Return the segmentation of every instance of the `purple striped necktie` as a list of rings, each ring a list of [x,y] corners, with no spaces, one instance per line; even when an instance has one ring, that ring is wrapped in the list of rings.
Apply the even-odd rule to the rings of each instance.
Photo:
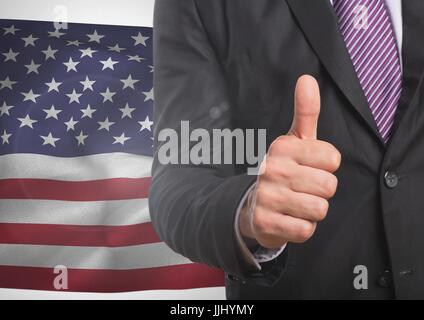
[[[384,0],[334,0],[334,6],[339,22],[339,26],[358,77],[383,140],[387,143],[390,138],[396,111],[402,90],[402,76],[400,60],[393,27],[388,9]]]

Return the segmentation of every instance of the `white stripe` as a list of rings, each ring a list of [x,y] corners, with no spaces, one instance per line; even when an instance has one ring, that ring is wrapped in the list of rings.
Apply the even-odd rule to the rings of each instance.
[[[225,300],[225,287],[217,287],[215,288],[206,288],[183,290],[158,290],[134,292],[122,293],[81,293],[69,292],[47,291],[26,290],[4,289],[0,289],[0,300],[6,299],[15,300],[97,300],[177,300]]]
[[[390,112],[387,118],[384,122],[385,123],[381,124],[381,121],[377,124],[379,128],[384,129],[383,131],[382,129],[383,134],[386,130],[387,132],[387,127],[391,127],[392,126],[392,122],[394,114],[396,111],[396,105],[391,108],[387,108]],[[384,116],[387,116],[387,112],[386,112]],[[389,126],[389,122],[391,122],[390,124]],[[383,117],[382,119],[384,119]]]
[[[353,9],[352,7],[356,4],[353,2],[354,1],[350,2],[347,1],[343,3],[341,7],[337,8],[336,13],[338,14],[342,13],[344,14],[338,17],[339,21],[344,21],[344,22],[341,26],[340,24],[340,29],[344,30],[345,28],[346,23],[351,21],[350,17],[345,17],[348,15],[352,15],[353,11]],[[346,8],[347,5],[349,5],[350,6]]]
[[[380,38],[374,40],[374,45],[368,48],[369,52],[364,56],[362,56],[360,60],[356,61],[355,64],[360,71],[358,74],[358,78],[365,79],[365,77],[363,77],[364,73],[370,70],[374,70],[375,63],[376,65],[384,55],[384,53],[390,50],[391,44],[395,49],[395,43],[390,41],[391,34],[388,26],[381,34]],[[389,33],[383,38],[385,32]],[[377,48],[375,45],[378,43]]]
[[[394,59],[396,59],[396,52],[394,52],[395,48],[391,48],[391,49],[387,51],[385,56],[381,59],[378,65],[373,67],[372,69],[371,67],[363,77],[363,79],[368,79],[368,81],[367,82],[363,84],[363,88],[367,88],[367,90],[364,95],[368,96],[369,94],[369,90],[371,90],[379,79],[382,74],[382,72],[379,73],[378,76],[376,75],[378,71],[382,69],[383,71],[387,69],[388,67],[389,66],[396,63],[396,61],[393,62]],[[383,66],[383,63],[386,63],[386,66]],[[371,72],[373,72],[371,77],[370,74]],[[393,55],[390,58],[389,55]]]
[[[387,72],[387,69],[383,70],[383,73],[379,76],[383,75],[382,79],[380,79],[380,83],[378,85],[373,91],[369,92],[368,99],[371,103],[372,112],[375,118],[379,118],[378,117],[381,111],[378,111],[382,103],[387,100],[383,99],[378,105],[375,105],[379,98],[381,98],[385,93],[386,89],[389,93],[387,86],[388,85],[394,86],[393,85],[395,78],[399,76],[396,72],[392,72],[396,67],[397,63],[394,63],[390,65],[389,64],[390,68]]]
[[[150,222],[148,203],[148,199],[119,200],[111,201],[76,202],[68,201],[34,200],[25,200],[3,199],[0,202],[0,223],[18,223],[41,224],[75,225],[112,226],[118,226],[131,225]]]
[[[71,158],[54,157],[45,155],[29,154],[18,154],[4,155],[0,156],[0,179],[26,178],[31,179],[47,179],[67,181],[81,181],[98,180],[116,178],[136,178],[149,177],[151,173],[152,158],[130,154],[122,153],[110,153],[103,154]]]
[[[375,6],[372,12],[373,16],[369,15],[369,17],[373,17],[368,22],[370,27],[366,30],[362,30],[361,28],[351,28],[346,30],[350,30],[347,37],[346,35],[345,37],[348,48],[357,48],[359,42],[365,43],[369,43],[369,37],[372,36],[376,28],[381,28],[380,21],[385,18],[385,14],[381,15],[380,9],[375,15],[374,11],[379,8]],[[351,34],[353,29],[354,32],[355,30],[355,34]],[[357,55],[352,53],[352,57]],[[359,33],[363,33],[360,36]],[[353,43],[352,45],[352,41],[356,41]]]
[[[181,256],[173,251],[163,243],[154,243],[134,246],[114,248],[96,247],[53,246],[35,245],[20,245],[0,244],[0,265],[7,266],[36,267],[54,268],[56,266],[63,265],[71,269],[100,269],[123,270],[140,269],[174,265],[178,265],[192,263],[188,259]]]
[[[371,105],[373,111],[371,112],[374,114],[374,118],[376,119],[380,119],[381,112],[386,109],[385,107],[387,106],[389,102],[393,99],[396,94],[398,94],[397,90],[393,89],[402,85],[400,78],[399,81],[395,81],[396,76],[398,75],[394,74],[395,75],[388,79],[388,83],[390,84],[391,83],[390,87],[386,88],[382,88],[383,92],[379,92],[378,96],[374,102],[377,101],[378,99],[383,97],[378,105],[374,105],[374,103]],[[389,97],[384,97],[389,93],[391,93]]]
[[[371,42],[372,44],[371,39],[380,34],[381,29],[386,25],[388,21],[388,17],[385,15],[381,15],[375,24],[372,28],[373,29],[368,29],[367,32],[356,39],[355,43],[349,45],[348,47],[354,49],[351,53],[352,60],[356,60],[358,58],[357,55],[361,56],[363,51],[361,46],[359,42],[360,42],[364,43],[366,48],[369,47],[369,46]]]
[[[390,123],[386,122],[385,126],[380,127],[385,130],[382,130],[381,133],[382,137],[385,139],[389,138],[389,134],[391,129],[392,129],[393,125],[392,123],[388,124]],[[392,113],[389,119],[393,119],[394,113],[396,112],[396,108],[393,108]]]
[[[390,42],[391,32],[388,26],[381,34],[378,39],[371,39],[375,43],[370,47],[366,49],[370,51],[364,56],[360,56],[358,60],[354,62],[357,67],[357,70],[361,70],[358,75],[358,78],[363,79],[363,73],[367,71],[370,67],[370,63],[375,64],[382,55],[392,43]],[[387,32],[386,36],[383,35]],[[379,45],[376,47],[377,43]]]
[[[102,24],[152,27],[153,23],[153,14],[154,0],[122,0],[118,1],[112,0],[46,0],[39,1],[15,0],[12,3],[4,0],[0,2],[0,19],[38,20],[41,21],[56,21],[59,11],[54,11],[64,7],[67,18],[61,21],[81,23]]]

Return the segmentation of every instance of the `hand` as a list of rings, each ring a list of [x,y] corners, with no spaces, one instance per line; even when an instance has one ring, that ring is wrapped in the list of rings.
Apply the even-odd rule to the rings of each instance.
[[[313,77],[305,75],[300,78],[296,86],[293,124],[287,135],[280,136],[271,145],[267,155],[261,167],[261,174],[258,178],[254,196],[255,200],[253,209],[243,208],[239,224],[240,230],[243,236],[255,240],[264,247],[272,249],[281,247],[289,242],[302,243],[310,239],[316,230],[317,222],[322,221],[326,217],[329,207],[328,200],[334,196],[336,192],[338,181],[333,173],[339,168],[341,161],[341,154],[334,146],[326,142],[317,140],[317,128],[320,111],[320,95],[318,83]]]

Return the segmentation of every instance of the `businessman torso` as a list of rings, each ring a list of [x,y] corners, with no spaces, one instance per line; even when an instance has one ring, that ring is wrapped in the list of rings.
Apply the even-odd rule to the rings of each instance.
[[[227,294],[229,298],[262,298],[266,299],[349,298],[379,299],[384,298],[424,298],[424,100],[424,90],[419,82],[421,75],[423,46],[417,35],[424,29],[415,15],[424,17],[424,6],[417,1],[411,1],[404,14],[405,26],[410,20],[414,30],[405,27],[403,52],[405,87],[396,118],[393,137],[387,145],[383,143],[339,31],[333,9],[328,0],[259,0],[195,1],[197,13],[222,70],[224,84],[231,107],[231,125],[235,128],[266,128],[268,144],[289,130],[293,114],[293,88],[300,75],[309,74],[315,76],[320,84],[322,104],[317,138],[334,144],[342,154],[342,165],[337,174],[339,185],[336,196],[330,201],[330,209],[326,220],[320,223],[312,239],[301,245],[289,244],[284,255],[264,268],[261,275],[242,280],[232,276],[227,276]],[[356,266],[365,266],[368,272],[368,290],[358,290],[354,285]],[[258,277],[273,278],[273,286],[264,285]],[[236,169],[236,174],[243,174],[246,168],[242,166]]]

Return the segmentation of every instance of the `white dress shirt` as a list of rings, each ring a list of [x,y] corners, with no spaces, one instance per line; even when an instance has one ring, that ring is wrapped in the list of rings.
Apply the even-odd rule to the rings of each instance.
[[[242,200],[237,211],[235,222],[236,237],[243,254],[247,262],[253,266],[258,270],[262,270],[260,264],[271,261],[276,258],[285,250],[285,246],[279,249],[272,250],[263,248],[260,248],[256,253],[252,253],[247,246],[243,238],[239,229],[239,225],[240,213],[242,208],[246,202],[250,193],[254,191],[254,185],[246,194]],[[391,15],[392,22],[394,29],[399,52],[402,52],[403,34],[402,7],[402,0],[385,0]],[[334,0],[328,0],[333,4]],[[400,56],[402,60],[401,53]]]

